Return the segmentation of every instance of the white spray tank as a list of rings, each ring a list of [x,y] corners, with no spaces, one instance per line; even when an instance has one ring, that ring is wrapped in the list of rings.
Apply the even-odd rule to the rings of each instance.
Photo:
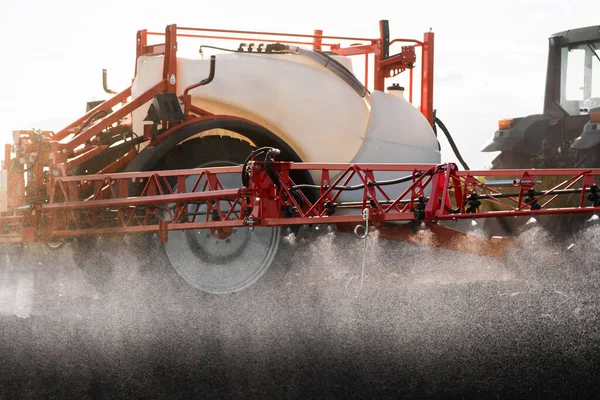
[[[300,54],[229,53],[217,55],[216,74],[211,84],[190,91],[193,104],[216,114],[230,115],[248,119],[262,125],[286,141],[305,162],[376,163],[440,163],[441,158],[436,137],[427,119],[411,104],[405,100],[399,87],[391,86],[387,92],[375,91],[362,96],[346,81],[319,62]],[[137,74],[132,86],[132,97],[135,98],[162,79],[163,55],[148,55],[138,58]],[[193,59],[177,57],[177,95],[181,95],[185,88],[206,78],[209,72],[209,59],[202,56]],[[142,134],[144,121],[150,102],[133,112],[133,129],[138,134]],[[334,59],[351,72],[351,58],[333,55]],[[398,195],[408,186],[405,184],[385,187],[386,192]],[[394,179],[403,173],[378,173],[375,179]],[[345,192],[341,199],[355,198],[359,192]],[[228,133],[220,132],[205,132],[200,135]]]

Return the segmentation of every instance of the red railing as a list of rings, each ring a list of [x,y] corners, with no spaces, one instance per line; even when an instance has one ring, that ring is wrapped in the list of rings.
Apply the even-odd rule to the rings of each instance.
[[[414,53],[415,47],[421,47],[421,80],[420,84],[421,100],[420,109],[424,116],[433,124],[433,86],[434,36],[432,32],[425,33],[423,41],[412,39],[397,38],[389,41],[389,45],[397,43],[405,44],[402,48],[402,52],[384,59],[383,49],[384,43],[388,40],[383,29],[382,21],[380,21],[380,37],[376,38],[324,35],[322,30],[315,30],[315,34],[307,34],[203,28],[179,27],[172,25],[168,34],[143,30],[138,32],[137,39],[137,58],[145,54],[170,53],[165,50],[173,47],[166,43],[148,45],[148,36],[166,37],[171,34],[171,42],[175,42],[177,37],[250,42],[255,41],[270,43],[280,43],[310,46],[315,50],[320,50],[324,47],[336,54],[346,56],[365,55],[365,67],[363,83],[367,87],[370,81],[369,72],[369,57],[372,53],[374,66],[371,78],[374,84],[374,90],[384,91],[385,87],[385,79],[396,75],[407,69],[410,71],[408,93],[410,102],[413,101],[414,84],[413,79],[413,70],[416,60]],[[331,41],[355,42],[344,46],[340,43]],[[165,61],[165,70],[169,69]],[[174,66],[170,71],[175,71]]]

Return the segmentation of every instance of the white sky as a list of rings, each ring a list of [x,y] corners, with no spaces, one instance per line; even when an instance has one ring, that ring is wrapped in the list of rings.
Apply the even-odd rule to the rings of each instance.
[[[107,98],[101,87],[101,69],[109,69],[109,86],[120,91],[131,83],[135,58],[135,33],[142,28],[162,32],[167,24],[212,28],[239,29],[310,33],[317,28],[333,35],[378,37],[378,20],[388,18],[392,37],[422,38],[422,33],[432,28],[436,35],[434,102],[439,117],[451,131],[463,156],[473,169],[486,167],[495,154],[480,152],[481,147],[495,131],[498,119],[542,112],[548,37],[553,33],[572,28],[600,24],[600,0],[471,1],[368,1],[350,7],[351,1],[323,1],[305,0],[297,2],[258,0],[250,2],[237,0],[221,1],[126,1],[106,0],[98,2],[64,0],[42,1],[0,0],[0,36],[3,40],[0,67],[3,91],[0,97],[0,140],[7,143],[14,128],[45,128],[51,119],[69,120],[81,116],[87,100]],[[453,154],[442,137],[443,161],[455,161]]]

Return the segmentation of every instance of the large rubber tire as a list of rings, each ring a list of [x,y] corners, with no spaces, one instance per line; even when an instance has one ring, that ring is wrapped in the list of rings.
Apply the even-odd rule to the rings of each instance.
[[[513,236],[517,235],[524,224],[524,218],[491,218],[482,220],[481,224],[483,231],[489,236]],[[512,152],[502,152],[493,162],[492,169],[512,169],[527,168],[531,167],[529,161],[531,156],[517,151]],[[497,211],[502,208],[488,202],[484,202],[483,211]],[[496,179],[502,179],[500,176]]]
[[[570,215],[554,215],[538,216],[537,221],[552,237],[559,238],[572,235],[585,228],[590,215],[578,214]],[[483,229],[488,235],[509,236],[518,235],[526,226],[527,217],[517,218],[497,218],[484,220]],[[565,166],[548,163],[541,165],[535,165],[531,163],[532,157],[516,153],[502,153],[494,162],[492,169],[513,169],[536,168],[565,168]],[[600,168],[600,145],[589,149],[579,150],[575,153],[575,160],[574,165],[567,166],[574,168]],[[580,194],[573,194],[561,197],[552,203],[554,207],[563,207],[569,204],[577,204]],[[552,187],[564,180],[559,177],[544,177],[542,180],[545,187]]]
[[[227,238],[221,238],[207,230],[173,231],[169,233],[169,239],[164,247],[169,260],[181,278],[196,289],[215,294],[224,294],[236,292],[245,289],[260,280],[269,269],[274,260],[281,242],[281,227],[258,227],[251,231],[246,227],[234,228]],[[189,140],[173,148],[160,162],[160,169],[180,169],[214,167],[242,164],[254,148],[247,142],[227,136],[208,136],[203,138]],[[241,173],[221,175],[219,179],[225,188],[236,188],[241,186]],[[196,177],[191,177],[186,186],[190,191]],[[202,212],[206,206],[200,206],[198,210],[193,207],[193,212]],[[222,201],[220,206],[228,208],[227,202]]]
[[[125,292],[133,286],[150,286],[148,290],[158,289],[162,291],[171,286],[175,292],[190,289],[215,294],[223,294],[237,292],[257,283],[262,287],[276,287],[287,271],[290,263],[278,263],[277,268],[269,268],[279,251],[281,258],[292,255],[293,248],[281,242],[281,228],[255,228],[252,233],[246,228],[237,228],[237,232],[231,234],[230,240],[216,240],[206,231],[173,231],[169,233],[169,240],[163,247],[155,234],[95,237],[78,237],[73,243],[73,256],[88,282],[102,295],[106,295]],[[247,142],[227,136],[208,136],[203,138],[191,139],[179,144],[167,153],[155,166],[154,170],[183,169],[241,164],[254,148]],[[241,187],[241,174],[235,174],[235,180],[222,180],[224,186]],[[234,250],[223,254],[216,247]],[[153,282],[136,282],[145,277]],[[173,180],[170,186],[175,187],[177,182]],[[284,251],[280,251],[280,244]]]

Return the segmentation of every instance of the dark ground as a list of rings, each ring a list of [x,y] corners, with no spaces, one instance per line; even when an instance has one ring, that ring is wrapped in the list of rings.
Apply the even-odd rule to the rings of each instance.
[[[286,274],[272,275],[270,282],[233,295],[215,297],[194,292],[170,273],[147,267],[139,257],[113,248],[111,257],[122,261],[109,294],[98,294],[74,265],[69,246],[52,253],[38,246],[26,249],[27,263],[17,254],[7,253],[5,263],[0,262],[2,282],[0,301],[0,399],[27,398],[278,398],[593,398],[599,391],[600,350],[598,240],[600,231],[590,230],[568,250],[568,243],[549,242],[540,231],[529,231],[503,261],[371,239],[364,289],[357,298],[358,276],[344,290],[349,278],[360,273],[362,257],[361,241],[348,237],[325,235],[312,242],[299,240],[282,253],[288,257],[295,248],[291,263],[279,260],[279,267],[290,266]]]

